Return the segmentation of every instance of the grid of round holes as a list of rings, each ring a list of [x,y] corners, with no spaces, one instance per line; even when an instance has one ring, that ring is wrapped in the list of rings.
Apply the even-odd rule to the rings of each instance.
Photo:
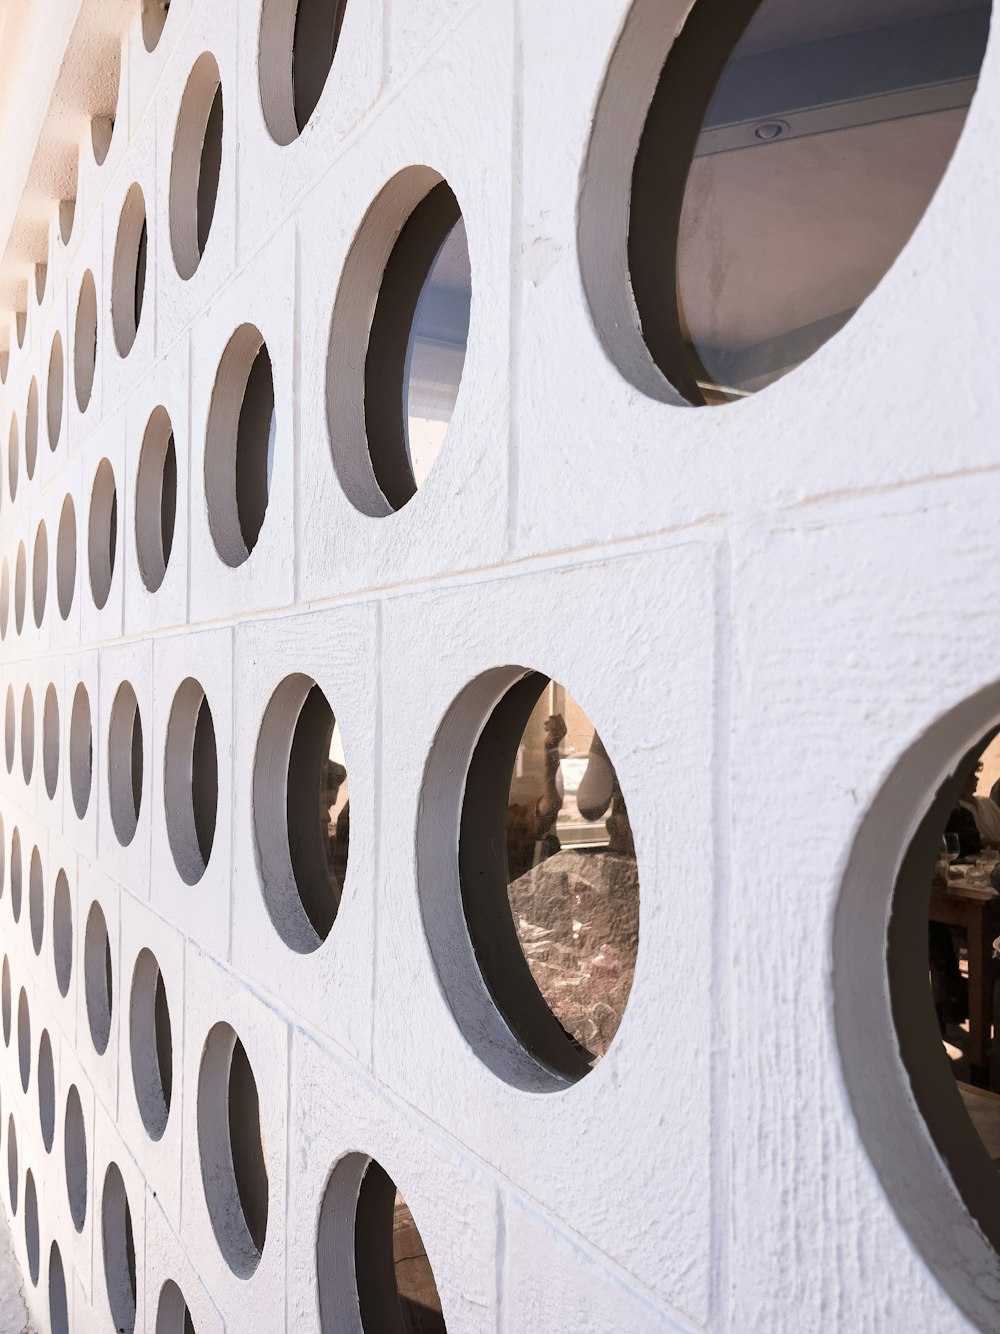
[[[192,886],[199,881],[207,868],[214,840],[217,813],[219,776],[214,721],[209,703],[201,685],[192,678],[188,678],[178,687],[168,720],[164,761],[164,802],[168,838],[176,866],[184,882]]]
[[[257,1081],[241,1039],[227,1023],[217,1023],[206,1039],[199,1075],[197,1095],[197,1124],[202,1183],[211,1221],[218,1245],[234,1274],[246,1280],[257,1270],[265,1245],[269,1205],[267,1156],[260,1113]]]
[[[104,911],[95,900],[89,909],[84,938],[84,986],[89,1029],[94,1048],[102,1056],[108,1048],[112,1029],[113,991],[114,986],[111,948]]]
[[[108,794],[112,823],[116,837],[123,846],[128,846],[135,836],[141,808],[144,764],[142,720],[133,686],[125,680],[119,687],[112,706],[108,732]]]
[[[206,51],[196,62],[190,74],[182,99],[176,127],[171,167],[169,207],[171,245],[178,274],[185,280],[190,279],[198,268],[207,245],[214,217],[222,162],[224,120],[224,104],[219,68],[213,56]]]
[[[282,939],[298,953],[316,950],[328,936],[340,905],[347,868],[347,776],[334,715],[325,695],[311,678],[295,674],[281,683],[269,703],[261,727],[254,764],[254,825],[263,894],[269,914]],[[330,825],[337,831],[331,841]]]
[[[41,520],[36,531],[32,564],[32,603],[35,628],[41,628],[45,610],[48,586],[48,538],[46,524]]]
[[[45,692],[43,711],[42,744],[43,773],[46,792],[50,799],[54,799],[58,782],[60,751],[60,719],[58,699],[55,687],[51,682]]]
[[[75,689],[71,713],[69,746],[70,752],[70,783],[74,807],[78,818],[83,819],[89,807],[93,775],[93,746],[91,712],[89,695],[85,685],[81,681]]]
[[[136,483],[135,504],[135,532],[140,573],[147,590],[156,593],[164,579],[172,551],[177,505],[177,458],[172,426],[165,408],[157,407],[151,415],[143,437]]]
[[[279,144],[288,145],[305,129],[323,93],[335,56],[348,0],[267,0],[262,9],[259,43],[259,87],[261,107],[271,136]]]
[[[171,1105],[173,1081],[173,1042],[169,1008],[164,981],[157,961],[150,950],[144,948],[138,956],[134,969],[129,1010],[130,1022],[130,1052],[134,1091],[142,1122],[151,1139],[159,1140],[165,1131]]]
[[[111,300],[112,324],[116,347],[120,356],[126,357],[134,345],[141,319],[145,294],[147,262],[148,232],[144,194],[138,184],[133,184],[127,193],[120,217],[113,262]]]
[[[100,611],[107,604],[115,571],[118,536],[118,506],[116,480],[110,460],[105,458],[100,461],[95,474],[91,494],[88,529],[88,551],[90,584],[95,605]]]
[[[131,1210],[121,1173],[116,1164],[111,1163],[106,1172],[103,1185],[101,1205],[101,1233],[104,1273],[108,1300],[116,1330],[129,1334],[135,1329],[137,1302],[137,1273]]]

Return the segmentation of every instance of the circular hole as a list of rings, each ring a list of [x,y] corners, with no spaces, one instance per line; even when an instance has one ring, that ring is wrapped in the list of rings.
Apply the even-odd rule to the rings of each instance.
[[[218,1022],[208,1035],[199,1074],[197,1106],[200,1164],[205,1197],[216,1239],[230,1268],[240,1278],[249,1278],[256,1270],[264,1248],[268,1217],[268,1176],[257,1084],[243,1045],[230,1025]]]
[[[49,445],[53,452],[57,447],[61,430],[63,407],[64,363],[63,343],[60,332],[55,333],[51,346],[47,386],[47,425]]]
[[[19,474],[19,430],[16,416],[12,417],[11,422],[8,441],[8,483],[11,500],[16,498]]]
[[[59,201],[59,236],[64,247],[68,245],[72,236],[76,210],[76,197]],[[78,161],[74,168],[74,177],[78,178]]]
[[[171,1105],[173,1062],[172,1036],[169,1010],[163,978],[154,955],[146,948],[138,956],[133,977],[130,1010],[130,1047],[133,1079],[137,1103],[143,1123],[151,1139],[159,1140],[164,1133]]]
[[[338,477],[353,504],[376,518],[401,509],[424,483],[442,447],[456,405],[468,344],[471,304],[471,268],[465,224],[457,200],[447,184],[427,168],[412,168],[396,177],[372,204],[349,254],[334,310],[328,361],[328,423]],[[357,347],[367,346],[363,375],[358,372]],[[366,320],[361,313],[370,299],[375,314]]]
[[[15,922],[19,921],[21,912],[23,867],[21,849],[21,842],[19,830],[15,826],[11,839],[11,860],[10,869],[12,914]]]
[[[12,773],[14,764],[16,727],[15,706],[13,687],[8,684],[5,706],[5,759],[8,773]]]
[[[24,448],[26,472],[29,480],[33,478],[37,460],[38,431],[39,427],[39,394],[37,380],[32,376],[28,392],[25,417],[25,435]]]
[[[640,137],[632,174],[627,240],[629,284],[647,350],[670,384],[692,404],[721,404],[758,392],[803,362],[847,322],[892,265],[931,201],[960,135],[984,55],[991,5],[934,6],[934,14],[883,0],[833,15],[822,6],[803,7],[793,17],[786,0],[736,5],[698,0],[669,48]],[[620,268],[604,253],[599,261],[606,270]]]
[[[26,598],[26,553],[23,540],[18,546],[15,567],[15,587],[14,591],[15,625],[16,631],[19,636],[23,629]]]
[[[95,474],[90,503],[88,552],[91,588],[96,608],[103,609],[109,598],[115,567],[117,547],[118,509],[115,476],[109,460],[105,457],[100,463]]]
[[[18,1208],[18,1190],[19,1174],[17,1136],[12,1114],[8,1119],[7,1159],[8,1171],[8,1187],[12,1213],[16,1216]]]
[[[144,196],[139,184],[133,183],[126,196],[120,217],[114,255],[112,277],[112,322],[117,350],[122,357],[127,356],[134,344],[140,322],[144,298],[146,277],[148,234]]]
[[[213,56],[207,52],[202,54],[193,67],[183,95],[175,132],[170,181],[170,235],[176,268],[181,278],[187,280],[196,272],[207,244],[215,212],[222,160],[224,111],[219,69]]]
[[[37,1286],[39,1275],[40,1254],[39,1249],[39,1226],[37,1196],[32,1172],[28,1168],[25,1181],[24,1216],[25,1237],[29,1274],[33,1286]]]
[[[186,678],[176,693],[168,722],[164,771],[164,800],[168,837],[176,866],[185,883],[192,885],[202,878],[210,858],[215,832],[218,801],[218,763],[213,716],[202,686],[192,678]]]
[[[102,1240],[105,1278],[108,1300],[116,1330],[129,1334],[135,1329],[137,1302],[137,1285],[136,1262],[131,1212],[122,1176],[116,1164],[110,1163],[105,1175],[102,1196]]]
[[[68,1202],[73,1223],[77,1232],[82,1232],[86,1220],[87,1204],[87,1144],[85,1122],[78,1088],[74,1085],[68,1090],[64,1129],[64,1155]]]
[[[605,1055],[621,1023],[634,977],[639,931],[639,879],[631,825],[617,773],[593,724],[565,687],[536,672],[504,667],[477,679],[455,702],[434,749],[424,781],[418,847],[423,918],[442,983],[459,1027],[496,1075],[533,1092],[559,1089],[585,1075]],[[453,844],[444,832],[454,820],[456,782],[466,762],[458,837]]]
[[[46,791],[50,799],[54,799],[58,781],[60,741],[60,732],[58,699],[54,685],[50,683],[46,690],[43,711],[43,735],[42,739],[44,783]]]
[[[43,1030],[39,1045],[37,1076],[40,1124],[43,1142],[46,1152],[51,1152],[53,1146],[55,1129],[55,1081],[53,1057],[51,1043],[47,1030]]]
[[[29,866],[29,923],[32,942],[35,953],[40,956],[43,942],[44,920],[44,893],[43,872],[39,851],[36,845],[32,851]]]
[[[77,685],[74,695],[70,723],[70,782],[75,812],[80,819],[84,817],[89,805],[92,783],[93,760],[92,728],[89,695],[82,681]]]
[[[86,924],[84,947],[84,980],[88,1021],[93,1044],[98,1054],[104,1054],[108,1047],[111,1031],[113,1000],[112,956],[104,912],[95,900],[91,905]]]
[[[234,568],[246,561],[257,543],[268,505],[277,427],[272,370],[269,354],[258,329],[244,324],[234,333],[225,350],[216,377],[210,410],[205,455],[205,486],[210,530],[218,553],[225,563]]]
[[[30,686],[26,686],[22,697],[21,726],[21,748],[22,770],[25,783],[30,784],[33,767],[35,744],[33,696]]]
[[[3,962],[2,971],[2,979],[0,979],[0,1014],[2,1018],[3,1033],[5,1045],[10,1046],[12,1027],[12,990],[10,968],[8,959],[5,955]]]
[[[142,15],[141,20],[143,41],[146,49],[150,53],[154,51],[158,44],[169,13],[170,0],[142,0]]]
[[[57,539],[56,572],[57,600],[61,619],[67,620],[71,610],[75,591],[77,552],[77,536],[75,506],[72,498],[68,493],[64,499],[60,517]]]
[[[44,617],[48,580],[48,553],[47,530],[45,523],[40,521],[36,533],[33,556],[32,577],[33,614],[36,628],[40,628]]]
[[[0,897],[2,897],[4,888],[5,872],[5,838],[4,825],[2,816],[0,816]]]
[[[276,142],[283,145],[290,143],[300,134],[310,120],[324,90],[340,38],[347,0],[269,0],[263,5],[259,44],[259,87],[261,104],[269,131]]]
[[[44,299],[47,281],[47,265],[43,263],[37,263],[34,270],[36,301],[40,306]]]
[[[137,828],[141,805],[143,776],[143,740],[141,718],[135,694],[131,685],[126,681],[119,686],[112,708],[108,739],[108,770],[110,811],[116,836],[123,846],[130,845]]]
[[[0,572],[0,637],[5,639],[9,622],[10,600],[10,580],[8,559],[5,555],[2,565],[2,572]]]
[[[22,988],[19,994],[18,1003],[17,1025],[19,1070],[22,1089],[27,1092],[30,1080],[31,1062],[31,1046],[30,1015],[26,991]]]
[[[113,116],[94,116],[91,121],[91,140],[95,162],[99,166],[103,164],[107,157],[113,137],[115,121]]]
[[[446,1325],[432,1268],[419,1231],[404,1198],[383,1168],[375,1161],[356,1152],[341,1160],[330,1177],[321,1208],[316,1254],[319,1290],[320,1328],[326,1334],[360,1325],[365,1334],[403,1334],[416,1329],[425,1334],[444,1334]],[[353,1292],[342,1276],[354,1273]]]
[[[162,407],[157,407],[149,419],[141,448],[136,486],[135,527],[139,567],[145,587],[151,592],[157,591],[162,583],[172,550],[176,513],[177,491],[177,466],[174,436],[169,416]]]
[[[195,1326],[180,1289],[173,1280],[167,1280],[162,1287],[157,1312],[155,1334],[195,1334]]]
[[[72,905],[68,881],[65,871],[61,869],[56,878],[53,898],[52,921],[52,931],[54,962],[57,984],[60,992],[64,997],[68,995],[72,969],[72,948],[73,942]]]
[[[15,312],[15,329],[18,349],[23,349],[25,342],[27,315],[26,309]]]
[[[57,1243],[53,1241],[50,1249],[49,1264],[48,1291],[51,1334],[70,1334],[66,1280],[61,1254]]]
[[[75,389],[79,411],[85,412],[91,400],[95,376],[97,349],[97,305],[96,288],[92,272],[87,269],[82,280],[76,313],[74,337],[74,369]]]
[[[254,773],[254,827],[265,903],[276,929],[290,947],[302,953],[314,950],[327,938],[339,909],[346,875],[349,840],[349,790],[341,733],[324,693],[309,677],[297,675],[286,678],[274,693],[265,713],[256,750]]]

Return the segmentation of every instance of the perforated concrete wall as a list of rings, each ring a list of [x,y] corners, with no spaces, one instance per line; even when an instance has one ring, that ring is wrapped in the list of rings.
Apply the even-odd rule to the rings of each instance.
[[[168,1284],[176,1283],[198,1332],[358,1329],[348,1251],[316,1251],[330,1171],[350,1153],[376,1157],[404,1193],[428,1249],[449,1331],[576,1331],[954,1331],[998,1326],[1000,1265],[967,1213],[913,1103],[890,1018],[883,959],[895,864],[928,799],[957,756],[1000,711],[998,534],[1000,53],[993,41],[958,153],[911,243],[856,318],[807,365],[763,394],[714,413],[673,405],[628,324],[623,253],[631,155],[656,74],[686,7],[681,0],[349,0],[332,74],[305,134],[275,143],[260,106],[261,0],[175,0],[152,52],[136,5],[83,4],[80,17],[105,40],[68,46],[71,62],[121,47],[112,129],[102,64],[80,149],[74,208],[53,196],[23,312],[12,312],[0,406],[0,635],[3,1041],[0,1051],[0,1189],[38,1328],[105,1331],[122,1326],[123,1190],[132,1216],[138,1330],[182,1329]],[[640,949],[632,996],[614,1046],[592,1074],[562,1091],[530,1091],[483,1059],[454,1020],[428,942],[442,894],[430,846],[453,847],[467,750],[441,724],[469,683],[508,663],[538,669],[571,689],[599,731],[627,795],[641,879]],[[469,347],[454,419],[429,480],[402,511],[377,517],[361,507],[350,283],[377,261],[352,246],[373,201],[416,166],[446,178],[464,210],[474,279]],[[343,904],[325,944],[298,954],[275,927],[264,900],[253,774],[263,716],[278,685],[296,674],[320,684],[340,724],[351,789],[351,850]],[[209,524],[212,387],[231,335],[252,324],[271,353],[277,426],[267,510],[254,551],[237,567],[221,559]],[[209,1213],[221,1127],[197,1094],[223,1024],[241,1038],[258,1086],[268,1180],[267,1239],[255,1268]],[[218,755],[218,820],[208,868],[192,885],[168,833],[171,707],[189,677],[210,701]],[[215,216],[199,260],[190,216],[171,217],[171,172],[192,172],[178,110],[191,73],[208,52],[222,78],[224,123]],[[154,517],[138,484],[140,449],[157,408],[174,430],[178,500],[172,555],[154,593],[138,563]],[[146,200],[149,278],[135,341],[124,357],[115,345],[113,261],[124,202],[136,182]],[[140,1072],[151,1049],[151,1002],[132,992],[153,953],[170,1008],[173,1068],[170,1112],[151,1134]],[[141,774],[120,734],[123,707],[140,711]],[[330,355],[335,302],[348,332]]]

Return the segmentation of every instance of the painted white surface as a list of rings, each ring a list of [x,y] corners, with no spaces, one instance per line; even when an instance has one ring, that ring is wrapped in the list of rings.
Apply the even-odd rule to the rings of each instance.
[[[993,594],[1000,544],[1000,266],[995,263],[1000,196],[1000,49],[994,39],[957,157],[911,242],[861,313],[809,363],[758,398],[717,411],[682,409],[639,391],[606,354],[584,292],[578,234],[581,182],[603,84],[653,12],[665,33],[683,1],[351,0],[334,75],[306,133],[283,149],[271,141],[259,106],[256,37],[260,0],[175,0],[157,50],[144,50],[137,4],[98,7],[123,49],[119,112],[108,160],[98,167],[83,133],[76,219],[66,245],[50,198],[45,293],[27,298],[25,348],[13,341],[0,400],[0,553],[11,565],[44,517],[50,536],[46,617],[0,642],[0,702],[12,682],[18,709],[14,771],[0,764],[3,865],[0,947],[29,1000],[35,1049],[28,1093],[21,1092],[15,1046],[0,1046],[0,1195],[6,1200],[7,1115],[17,1123],[21,1192],[27,1167],[38,1181],[42,1263],[38,1287],[22,1282],[33,1319],[47,1329],[48,1245],[61,1245],[74,1333],[109,1328],[100,1225],[101,1181],[114,1159],[131,1198],[139,1277],[139,1328],[152,1332],[162,1282],[179,1282],[201,1332],[318,1330],[315,1252],[318,1207],[337,1156],[354,1149],[376,1154],[404,1188],[434,1264],[451,1331],[539,1334],[712,1330],[713,1334],[950,1334],[1000,1325],[1000,1272],[938,1163],[894,1053],[878,961],[894,859],[911,825],[887,821],[886,871],[871,886],[844,871],[883,782],[911,746],[933,732],[905,789],[912,815],[971,737],[950,711],[1000,680],[1000,607]],[[445,1002],[423,932],[415,837],[426,758],[451,701],[481,671],[514,661],[556,675],[594,719],[618,769],[636,835],[642,897],[638,974],[621,1036],[596,1073],[563,1094],[522,1094],[491,1073],[466,1043]],[[330,460],[326,349],[342,268],[371,202],[400,170],[421,163],[447,176],[465,210],[474,280],[470,345],[454,418],[428,483],[399,515],[371,519],[350,504]],[[294,955],[271,925],[258,884],[250,798],[256,731],[274,687],[293,670],[321,683],[341,725],[351,784],[351,859],[343,908],[327,942],[311,956]],[[198,1163],[196,1090],[203,1040],[220,1019],[240,1031],[259,1079],[271,1170],[271,1215],[263,1264],[248,1283],[231,1275],[212,1233]],[[257,323],[272,353],[278,420],[273,490],[257,550],[235,571],[218,560],[205,516],[203,450],[215,366],[241,322]],[[162,763],[170,702],[186,674],[200,679],[212,702],[221,772],[219,821],[209,871],[193,888],[176,874],[165,830]],[[173,123],[191,65],[208,49],[222,72],[226,115],[222,175],[210,243],[192,280],[177,278],[167,230]],[[134,1104],[126,1005],[135,955],[153,949],[170,990],[175,1086],[167,1134],[152,1146]],[[136,559],[134,489],[144,422],[161,402],[175,425],[179,497],[173,556],[158,594],[144,589]],[[109,330],[110,269],[121,200],[138,179],[149,207],[149,282],[137,344],[122,362]],[[107,736],[111,702],[123,678],[140,699],[145,746],[142,808],[135,839],[122,849],[109,821]],[[43,389],[55,331],[67,352],[63,432],[11,503],[5,480],[10,415],[21,425],[32,374]],[[108,1052],[93,1051],[83,996],[84,923],[92,900],[103,903],[112,945],[116,1004]],[[95,609],[86,565],[90,487],[104,456],[118,480],[118,561],[107,607]],[[62,1152],[66,1094],[78,1087],[88,1135],[88,1214],[80,1235],[69,1217]],[[81,414],[74,391],[74,325],[80,280],[89,266],[99,291],[98,362],[92,403]],[[87,682],[93,719],[94,792],[81,820],[68,790],[70,709],[77,681]],[[58,994],[52,958],[51,893],[60,867],[69,877],[74,933],[70,995]],[[78,545],[75,599],[64,623],[55,596],[55,536],[65,494],[75,498]],[[43,1027],[56,1052],[56,1145],[42,1145],[34,1067]],[[54,800],[41,785],[41,707],[49,681],[60,693],[60,775]],[[837,1025],[836,996],[867,983],[869,1029],[887,1037],[882,1061]],[[36,844],[45,870],[45,937],[36,958],[27,924],[28,861]],[[35,779],[20,775],[20,701],[29,682],[37,702]],[[26,899],[18,924],[10,916],[10,842],[19,829]],[[11,1236],[24,1269],[23,1216]],[[851,1097],[866,1100],[865,1139]],[[1000,717],[1000,689],[980,713]],[[845,1081],[842,1059],[867,1073]]]

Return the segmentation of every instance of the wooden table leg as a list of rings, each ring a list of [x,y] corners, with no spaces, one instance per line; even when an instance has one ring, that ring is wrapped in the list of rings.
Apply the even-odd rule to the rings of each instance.
[[[972,1082],[979,1087],[988,1087],[992,1014],[992,940],[989,932],[985,930],[982,913],[972,913],[968,923],[969,1012],[969,1047],[970,1073]]]

